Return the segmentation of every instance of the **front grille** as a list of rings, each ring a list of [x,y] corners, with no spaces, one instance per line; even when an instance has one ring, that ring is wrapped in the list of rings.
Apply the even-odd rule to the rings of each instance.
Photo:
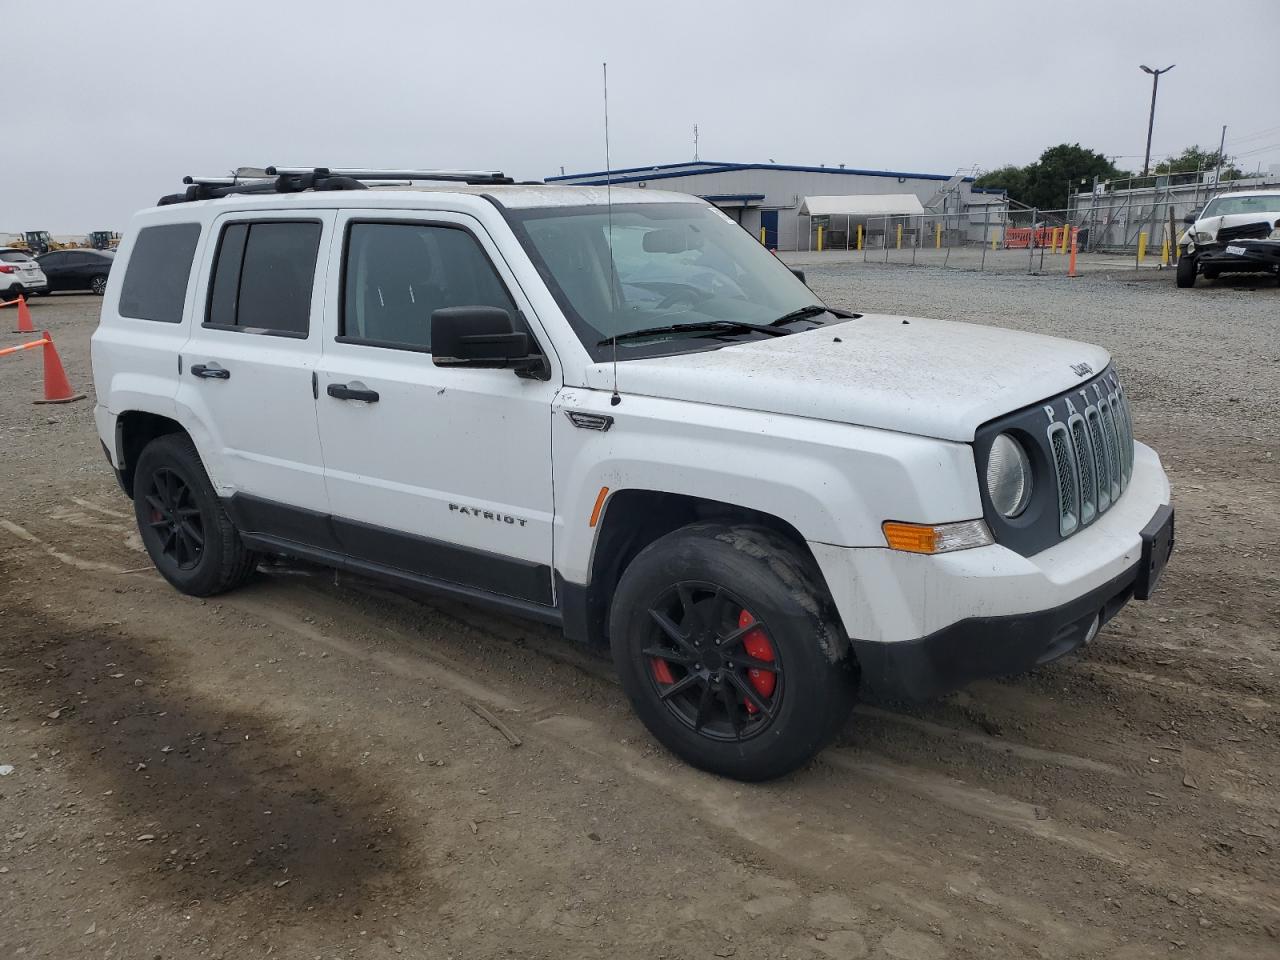
[[[1220,242],[1229,242],[1234,240],[1255,239],[1266,239],[1273,229],[1271,223],[1267,221],[1263,221],[1242,225],[1223,227],[1219,229],[1216,239]]]
[[[996,542],[1024,556],[1033,556],[1096,522],[1114,506],[1130,483],[1134,468],[1134,438],[1127,398],[1115,372],[1109,367],[1079,386],[984,424],[974,435],[975,463],[979,478],[985,478],[989,455],[996,437],[1007,432],[1025,446],[1033,464],[1034,482],[1030,505],[1016,517],[1005,517],[994,508],[984,490],[984,516]]]
[[[1065,427],[1060,421],[1051,422],[1047,430],[1058,493],[1058,513],[1061,536],[1066,537],[1090,523],[1114,504],[1128,484],[1133,468],[1133,435],[1127,400],[1116,378],[1100,378],[1078,394],[1089,404],[1081,415],[1069,401],[1066,406],[1071,415]]]

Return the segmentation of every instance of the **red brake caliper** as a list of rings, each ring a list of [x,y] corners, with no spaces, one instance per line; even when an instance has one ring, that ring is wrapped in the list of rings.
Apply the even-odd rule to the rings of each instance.
[[[763,630],[758,629],[749,632],[744,636],[743,644],[745,651],[753,658],[767,662],[774,662],[775,656],[772,646]],[[761,697],[767,699],[773,695],[776,685],[776,675],[772,672],[752,667],[748,672],[748,679],[751,685]],[[755,622],[755,618],[744,608],[739,617],[739,627],[745,627]],[[749,714],[758,713],[758,708],[744,697],[744,704]]]
[[[652,665],[655,678],[661,683],[665,685],[675,684],[676,680],[667,661],[656,657],[652,659]]]

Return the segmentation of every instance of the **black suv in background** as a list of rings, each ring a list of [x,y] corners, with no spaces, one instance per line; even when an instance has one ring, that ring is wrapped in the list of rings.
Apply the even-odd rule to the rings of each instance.
[[[72,249],[49,252],[36,258],[48,280],[47,293],[62,291],[89,291],[99,296],[103,295],[114,258],[114,252],[89,249]]]

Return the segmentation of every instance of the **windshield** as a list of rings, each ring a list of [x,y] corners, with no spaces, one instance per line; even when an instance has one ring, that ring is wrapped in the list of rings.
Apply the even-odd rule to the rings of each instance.
[[[507,210],[513,226],[582,342],[596,360],[612,354],[600,341],[649,328],[683,324],[721,324],[720,328],[678,332],[618,342],[619,359],[715,348],[733,340],[762,337],[768,334],[730,327],[726,321],[765,325],[792,311],[819,302],[813,293],[747,232],[714,207],[699,203],[622,203],[613,207],[611,234],[609,211],[603,206]],[[616,275],[610,268],[610,236]]]
[[[1219,197],[1210,202],[1199,217],[1205,218],[1228,215],[1249,214],[1268,214],[1280,211],[1280,194],[1260,194],[1251,196]]]

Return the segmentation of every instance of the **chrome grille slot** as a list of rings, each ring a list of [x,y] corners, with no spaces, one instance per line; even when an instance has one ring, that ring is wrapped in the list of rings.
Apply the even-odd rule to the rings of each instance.
[[[1076,413],[1068,422],[1071,438],[1074,448],[1080,491],[1080,525],[1089,525],[1097,515],[1097,488],[1095,459],[1084,417]]]
[[[1132,475],[1134,460],[1134,439],[1130,409],[1128,401],[1122,389],[1117,389],[1117,408],[1119,414],[1118,421],[1121,428],[1121,448],[1122,488],[1126,488]]]
[[[1120,457],[1119,448],[1120,444],[1115,422],[1109,402],[1104,399],[1099,403],[1099,408],[1107,454],[1106,459],[1108,470],[1110,495],[1113,502],[1118,499],[1121,491],[1120,482]],[[1104,472],[1100,470],[1100,475]]]
[[[1099,410],[1095,407],[1090,405],[1085,414],[1094,455],[1097,483],[1096,492],[1098,513],[1105,512],[1111,505],[1110,486],[1107,476],[1105,440]]]
[[[1067,428],[1060,421],[1051,425],[1048,432],[1057,482],[1060,532],[1063,537],[1070,535],[1080,526],[1079,491],[1079,479],[1075,455]]]

